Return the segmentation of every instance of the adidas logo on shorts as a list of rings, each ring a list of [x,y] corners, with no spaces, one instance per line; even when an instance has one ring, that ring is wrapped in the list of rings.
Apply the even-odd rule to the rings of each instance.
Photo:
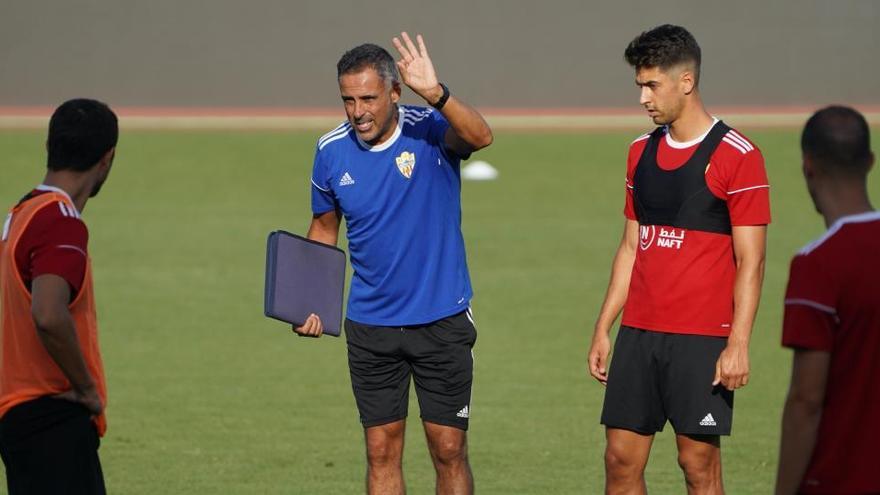
[[[457,417],[464,418],[466,419],[469,418],[469,408],[466,404],[457,414]]]
[[[711,413],[709,413],[699,422],[700,426],[717,426],[717,424],[713,417]]]

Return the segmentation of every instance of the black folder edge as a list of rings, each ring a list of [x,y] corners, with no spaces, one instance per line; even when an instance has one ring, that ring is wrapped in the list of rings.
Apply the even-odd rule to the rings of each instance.
[[[266,279],[264,291],[264,316],[289,324],[293,323],[273,317],[269,313],[269,299],[265,296],[268,291],[268,287],[273,287],[275,283],[276,272],[275,267],[275,258],[274,253],[267,249],[267,258],[266,262],[267,268],[267,273],[269,273],[271,278]],[[345,255],[345,251],[337,247],[317,241],[283,230],[276,230],[269,233],[267,237],[267,246],[272,236],[278,234],[288,235],[321,247],[334,250]],[[342,282],[343,296],[345,289],[345,270],[343,270]],[[340,321],[343,321],[342,316],[342,310],[340,310]],[[336,337],[340,335],[326,334]]]

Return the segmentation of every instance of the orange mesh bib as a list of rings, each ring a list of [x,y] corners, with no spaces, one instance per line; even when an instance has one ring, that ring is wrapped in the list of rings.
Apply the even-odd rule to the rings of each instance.
[[[65,195],[55,192],[48,192],[25,201],[11,210],[6,239],[0,240],[0,418],[15,405],[44,396],[60,393],[72,389],[70,383],[45,349],[38,335],[31,313],[31,295],[21,278],[15,259],[16,245],[37,212],[44,207],[57,207],[55,203],[62,202],[73,211],[75,207]],[[96,384],[102,403],[106,406],[106,384],[99,347],[96,312],[94,300],[90,260],[87,260],[85,275],[79,294],[68,307],[75,324],[78,339],[88,370]],[[94,419],[100,436],[106,431],[106,417],[102,414]]]

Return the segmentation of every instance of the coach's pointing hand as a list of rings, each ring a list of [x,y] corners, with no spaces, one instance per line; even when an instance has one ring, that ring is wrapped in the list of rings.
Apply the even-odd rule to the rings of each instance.
[[[749,367],[748,346],[739,344],[729,344],[721,353],[716,363],[716,371],[713,386],[722,385],[727,389],[732,391],[747,385],[749,376]]]
[[[392,42],[402,57],[397,63],[403,82],[416,93],[430,104],[436,103],[443,96],[443,90],[440,85],[423,39],[421,35],[417,35],[418,48],[406,32],[401,32],[401,38],[394,37]]]
[[[314,337],[316,338],[321,336],[323,332],[323,326],[319,317],[319,316],[314,313],[310,315],[302,326],[293,328],[294,332],[301,336]]]

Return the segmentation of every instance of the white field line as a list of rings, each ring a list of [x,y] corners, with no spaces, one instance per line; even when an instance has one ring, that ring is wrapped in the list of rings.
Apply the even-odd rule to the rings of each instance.
[[[172,115],[129,116],[121,115],[120,127],[124,130],[325,130],[335,127],[343,120],[343,116],[313,115],[278,116]],[[646,116],[633,114],[535,114],[490,114],[485,116],[493,130],[532,131],[566,131],[643,130],[653,125]],[[758,113],[731,113],[716,115],[734,127],[797,128],[803,125],[809,116],[810,112]],[[47,129],[48,116],[21,115],[0,115],[0,129]],[[880,125],[880,112],[868,112],[865,116],[870,125]]]

